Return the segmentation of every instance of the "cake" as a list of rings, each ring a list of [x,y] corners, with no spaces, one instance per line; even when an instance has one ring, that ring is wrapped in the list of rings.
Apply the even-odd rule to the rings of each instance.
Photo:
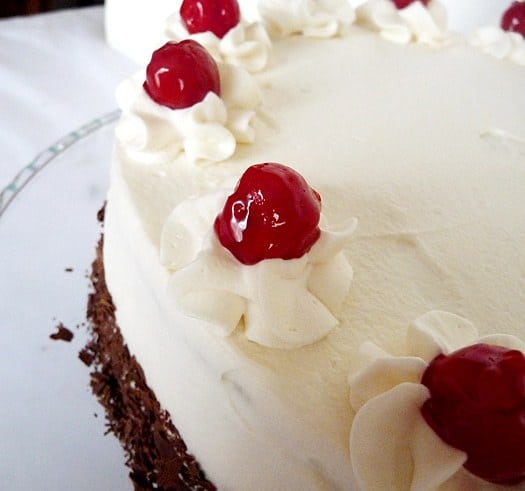
[[[435,0],[399,8],[388,0],[371,0],[354,10],[346,1],[321,2],[264,0],[258,4],[257,20],[238,19],[230,0],[223,2],[232,26],[221,38],[209,31],[190,33],[189,14],[169,16],[164,34],[170,41],[155,52],[147,68],[122,83],[116,95],[123,114],[117,126],[109,192],[104,212],[104,235],[94,267],[89,313],[95,335],[82,356],[95,367],[92,386],[108,410],[110,427],[120,437],[128,453],[132,479],[138,489],[319,490],[454,489],[525,489],[524,409],[525,351],[525,212],[522,201],[525,184],[525,42],[519,33],[495,27],[462,37],[446,28],[446,9]]]

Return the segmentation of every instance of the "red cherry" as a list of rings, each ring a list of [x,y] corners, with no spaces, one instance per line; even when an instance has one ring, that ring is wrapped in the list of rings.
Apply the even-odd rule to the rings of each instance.
[[[514,1],[510,6],[504,13],[501,20],[501,26],[503,30],[508,31],[515,32],[520,34],[525,37],[525,2],[521,1]]]
[[[239,23],[240,17],[240,10],[237,0],[184,0],[180,9],[180,15],[184,25],[190,34],[209,31],[213,32],[217,37],[222,38],[228,31]]]
[[[430,397],[421,408],[424,418],[444,442],[467,453],[466,469],[484,480],[499,484],[512,485],[525,480],[525,356],[520,351],[484,344],[477,344],[459,350],[449,355],[439,355],[429,365],[421,381],[430,390]]]
[[[320,217],[321,199],[318,193],[310,187],[303,177],[291,168],[278,163],[264,163],[250,166],[241,177],[233,194],[229,196],[222,211],[215,220],[214,228],[220,242],[226,248],[243,264],[252,265],[264,259],[278,258],[285,259],[299,258],[309,251],[320,235],[319,223]]]
[[[428,6],[429,0],[392,0],[393,4],[394,3],[398,10],[405,8],[416,1],[420,1],[424,6]]]
[[[185,40],[178,43],[169,42],[154,52],[146,70],[146,80],[143,85],[145,90],[155,102],[173,109],[179,109],[189,107],[203,100],[210,90],[220,96],[220,77],[216,63],[206,50],[199,44],[192,40]]]

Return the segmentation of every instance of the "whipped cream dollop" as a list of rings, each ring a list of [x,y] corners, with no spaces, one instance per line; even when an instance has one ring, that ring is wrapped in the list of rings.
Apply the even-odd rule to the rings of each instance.
[[[439,354],[449,354],[459,349],[479,342],[520,350],[525,353],[525,343],[513,336],[496,334],[479,337],[476,327],[466,319],[447,312],[432,311],[413,321],[408,330],[406,340],[407,353],[403,356],[393,356],[372,343],[366,342],[361,346],[349,379],[351,391],[350,402],[356,413],[350,436],[350,450],[353,469],[363,489],[433,490],[448,489],[448,484],[458,489],[500,489],[496,485],[485,482],[467,472],[463,467],[467,454],[444,443],[425,421],[420,411],[421,406],[430,395],[428,390],[420,381],[429,363]]]
[[[185,39],[192,39],[204,46],[213,58],[218,62],[223,62],[239,66],[252,73],[262,70],[267,65],[271,51],[271,42],[265,28],[261,22],[255,22],[249,23],[241,19],[239,23],[225,34],[223,38],[219,38],[212,31],[192,34],[188,33],[181,20],[180,15],[177,11],[166,20],[165,33],[168,39],[178,41]]]
[[[219,243],[213,229],[213,223],[232,188],[196,198],[184,201],[174,208],[162,230],[160,250],[161,263],[170,271],[169,293],[183,312],[208,322],[220,335],[229,335],[238,327],[242,327],[247,338],[266,347],[290,349],[314,343],[326,335],[339,324],[338,316],[350,289],[353,271],[342,251],[358,223],[354,218],[340,228],[321,227],[321,236],[308,253],[296,260],[270,259],[248,266],[241,263]]]
[[[514,32],[508,32],[496,26],[489,26],[476,29],[468,38],[468,43],[473,46],[480,49],[485,53],[495,57],[499,59],[503,59],[511,61],[520,65],[525,65],[525,38],[518,33]]]
[[[171,161],[184,151],[190,162],[205,161],[222,161],[233,155],[238,143],[253,143],[255,135],[252,125],[257,109],[261,103],[260,89],[254,78],[242,68],[227,64],[218,64],[221,82],[221,98],[212,92],[208,93],[202,101],[188,108],[174,110],[154,102],[143,88],[144,72],[139,72],[119,85],[116,94],[117,102],[122,111],[122,116],[116,128],[116,138],[130,157],[140,163],[151,164]]]
[[[437,46],[449,43],[452,39],[452,35],[447,29],[447,16],[445,7],[437,0],[431,0],[426,6],[418,0],[399,10],[391,0],[369,0],[356,9],[357,24],[379,33],[384,39],[401,44],[407,44],[411,42],[416,42],[432,46]]]
[[[277,38],[284,37],[294,34],[302,34],[309,37],[326,38],[342,35],[355,19],[355,11],[346,0],[260,0],[258,6],[261,18],[271,36]]]

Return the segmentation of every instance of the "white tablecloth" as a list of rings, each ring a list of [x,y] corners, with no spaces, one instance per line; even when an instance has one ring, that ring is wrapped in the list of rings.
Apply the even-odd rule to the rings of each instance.
[[[3,354],[0,360],[0,379],[3,395],[0,411],[0,490],[10,491],[74,489],[80,491],[124,491],[132,487],[123,463],[124,457],[116,439],[104,436],[104,419],[92,416],[103,412],[88,388],[88,369],[77,360],[77,353],[85,345],[86,329],[74,328],[84,322],[88,283],[85,277],[100,230],[94,217],[104,198],[104,190],[89,188],[102,179],[91,177],[90,168],[104,174],[105,160],[88,167],[77,165],[68,173],[41,172],[39,183],[19,196],[10,212],[0,217],[0,344]],[[101,115],[116,109],[114,94],[117,83],[137,69],[135,64],[106,45],[104,34],[104,11],[102,7],[69,10],[23,18],[0,20],[0,191],[10,184],[14,176],[39,153],[67,134]],[[52,341],[48,337],[60,320],[76,334],[71,343]],[[78,163],[100,156],[93,149],[75,146]],[[109,134],[107,149],[107,167],[109,171],[111,138]],[[84,185],[79,176],[90,176]],[[53,195],[55,188],[60,190],[59,198]]]
[[[109,48],[105,42],[103,6],[78,9],[72,9],[26,17],[17,17],[0,20],[0,191],[4,188],[21,168],[31,161],[36,154],[72,130],[97,117],[116,108],[114,90],[119,81],[132,73],[137,68],[133,62]]]

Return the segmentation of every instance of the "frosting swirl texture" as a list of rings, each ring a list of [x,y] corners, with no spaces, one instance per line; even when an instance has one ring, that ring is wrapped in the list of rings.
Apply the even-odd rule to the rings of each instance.
[[[451,34],[447,32],[447,17],[445,7],[437,0],[431,0],[427,7],[417,0],[403,9],[397,9],[394,3],[389,0],[369,0],[356,9],[357,19],[358,24],[379,33],[382,38],[401,44],[407,44],[411,42],[417,42],[429,45],[438,45],[445,44],[451,40]]]
[[[496,485],[481,481],[463,468],[467,455],[443,442],[424,420],[420,408],[429,396],[428,389],[420,382],[429,362],[441,353],[447,354],[477,342],[491,344],[525,351],[525,343],[510,335],[492,335],[479,337],[477,330],[468,320],[447,312],[431,311],[414,321],[409,328],[406,341],[407,355],[393,356],[371,343],[364,343],[359,352],[358,360],[349,380],[351,389],[350,402],[356,413],[350,436],[350,450],[353,468],[363,489],[421,489],[430,490],[445,489],[453,483],[460,489],[498,489]],[[385,442],[384,434],[389,433],[392,437]]]
[[[346,0],[323,0],[319,1],[309,0],[261,0],[259,4],[259,13],[269,33],[274,37],[284,37],[294,34],[302,34],[309,37],[326,38],[340,36],[355,19],[355,12]]]
[[[525,65],[525,38],[516,32],[509,32],[505,31],[499,27],[493,26],[477,28],[468,39],[469,44],[480,49],[485,53],[500,59],[505,59],[516,63],[520,65]]]
[[[240,66],[250,72],[256,72],[261,70],[267,65],[271,51],[271,41],[263,25],[259,22],[248,23],[242,20],[221,38],[209,31],[200,33],[189,34],[181,21],[178,11],[167,19],[165,27],[165,34],[168,38],[173,40],[192,39],[203,45],[216,61]]]
[[[140,72],[120,84],[116,94],[118,104],[123,113],[116,130],[116,138],[123,146],[130,157],[141,163],[150,164],[171,161],[184,151],[189,161],[194,162],[201,160],[221,161],[231,156],[235,151],[237,143],[252,143],[255,135],[251,124],[261,100],[259,88],[253,78],[243,69],[227,64],[219,64],[222,91],[220,97],[210,91],[201,102],[188,108],[174,110],[155,103],[148,95],[142,86],[144,73]]]
[[[228,250],[221,246],[213,232],[213,220],[226,199],[228,190],[182,202],[174,209],[164,226],[161,238],[161,262],[170,270],[169,291],[176,304],[189,315],[205,320],[222,335],[230,335],[238,326],[242,326],[247,339],[268,347],[289,349],[317,342],[339,324],[338,316],[349,291],[352,277],[352,269],[342,252],[356,226],[355,218],[340,229],[321,228],[321,236],[309,252],[300,258],[291,260],[269,259],[250,266],[244,265],[235,259]]]

